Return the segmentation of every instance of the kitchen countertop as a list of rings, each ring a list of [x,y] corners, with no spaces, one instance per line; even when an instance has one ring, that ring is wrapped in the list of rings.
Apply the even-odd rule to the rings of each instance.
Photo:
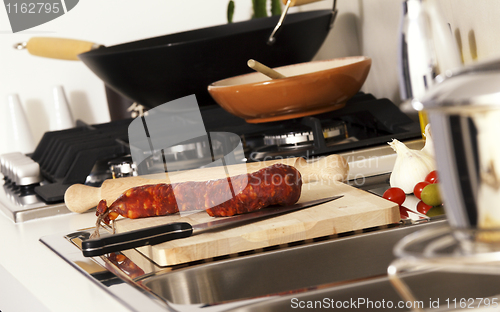
[[[0,288],[0,311],[4,312],[19,311],[107,311],[127,311],[126,307],[82,274],[76,270],[43,244],[39,242],[40,237],[49,235],[64,234],[79,229],[94,227],[96,218],[93,212],[81,214],[73,213],[34,220],[21,223],[15,223],[0,212],[0,225],[3,237],[0,241],[0,278],[2,282]]]
[[[5,237],[0,241],[0,249],[2,253],[0,260],[0,312],[20,311],[35,311],[39,312],[52,311],[132,311],[112,295],[72,266],[38,240],[42,237],[49,236],[63,236],[76,230],[94,227],[96,218],[94,211],[82,214],[72,213],[28,221],[21,223],[15,223],[0,212],[0,226]]]
[[[41,237],[63,236],[74,231],[94,227],[96,219],[95,211],[82,214],[71,213],[15,223],[0,211],[0,227],[4,236],[0,243],[2,254],[0,258],[0,312],[23,311],[65,311],[107,311],[131,311],[128,307],[107,291],[76,269],[44,244],[39,241]]]
[[[0,312],[21,311],[115,311],[129,311],[129,309],[109,293],[105,291],[96,283],[77,270],[54,252],[38,240],[42,237],[49,236],[64,235],[77,230],[94,227],[96,219],[94,211],[82,214],[72,213],[15,223],[0,211],[0,227],[4,236],[0,243],[2,254],[0,258],[0,278],[2,282],[0,288]],[[377,163],[366,165],[366,157],[351,153],[343,157],[348,157],[351,169],[351,178],[355,178],[358,171],[366,174],[366,170],[373,167],[377,169],[386,168],[386,172],[392,168],[395,156],[392,154],[387,156],[367,159]],[[374,152],[369,150],[370,155]],[[357,166],[358,161],[361,165]]]

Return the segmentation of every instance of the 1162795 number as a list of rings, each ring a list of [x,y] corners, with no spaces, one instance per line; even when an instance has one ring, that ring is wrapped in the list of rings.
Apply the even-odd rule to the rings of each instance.
[[[44,3],[41,2],[37,3],[12,3],[14,4],[8,3],[6,4],[7,14],[17,14],[19,13],[24,14],[35,14],[52,13],[56,14],[60,12],[60,3]]]
[[[466,298],[456,299],[458,298],[451,299],[446,299],[447,307],[455,309],[460,308],[464,309],[467,308],[489,308],[487,307],[498,308],[498,298]]]

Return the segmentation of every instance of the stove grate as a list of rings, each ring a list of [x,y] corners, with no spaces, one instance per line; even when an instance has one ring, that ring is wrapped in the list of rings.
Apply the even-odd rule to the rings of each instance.
[[[131,119],[126,119],[103,124],[89,125],[80,122],[78,127],[70,129],[45,133],[37,147],[31,156],[40,166],[41,173],[47,183],[43,183],[35,187],[35,192],[48,203],[62,201],[67,188],[76,183],[85,183],[87,177],[96,163],[128,154],[129,150],[127,145],[122,142],[128,142],[128,129]]]

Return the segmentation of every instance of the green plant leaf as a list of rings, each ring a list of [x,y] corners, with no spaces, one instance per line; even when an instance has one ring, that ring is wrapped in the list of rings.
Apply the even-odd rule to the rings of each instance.
[[[282,11],[281,4],[281,0],[272,0],[271,5],[271,15],[281,15]]]
[[[252,18],[258,18],[267,17],[267,10],[266,6],[267,0],[253,0],[253,5],[254,13]]]
[[[233,21],[234,12],[235,8],[235,4],[233,0],[230,0],[228,4],[227,11],[227,19],[228,23],[232,23]]]

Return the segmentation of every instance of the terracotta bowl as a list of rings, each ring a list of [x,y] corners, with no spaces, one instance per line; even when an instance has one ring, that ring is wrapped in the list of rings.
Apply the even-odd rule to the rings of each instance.
[[[278,72],[286,76],[286,78],[272,79],[260,73],[256,72],[226,79],[215,82],[208,86],[208,91],[217,103],[230,113],[242,118],[251,123],[257,123],[283,120],[317,114],[335,110],[344,107],[346,102],[360,90],[368,75],[371,65],[371,58],[360,56],[302,63],[274,68]]]

